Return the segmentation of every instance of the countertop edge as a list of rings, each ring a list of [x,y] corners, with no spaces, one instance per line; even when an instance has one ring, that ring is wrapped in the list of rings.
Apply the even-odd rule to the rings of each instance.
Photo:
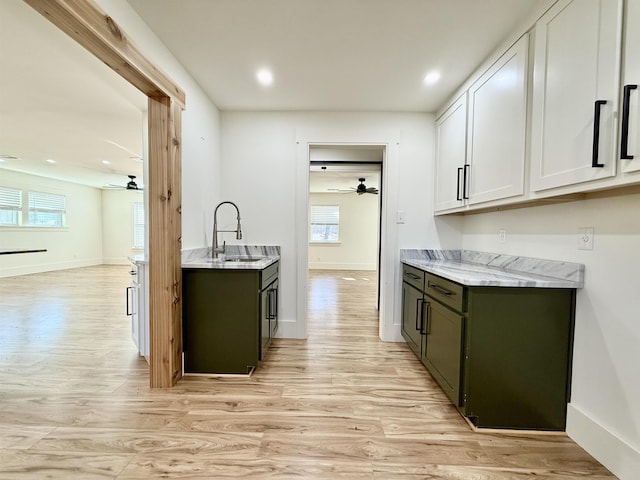
[[[530,288],[580,289],[584,287],[583,282],[531,274],[510,272],[500,268],[455,260],[420,260],[403,258],[401,262],[419,269],[465,286],[484,286]],[[467,272],[461,272],[453,270],[454,265]],[[482,275],[482,278],[473,278]]]

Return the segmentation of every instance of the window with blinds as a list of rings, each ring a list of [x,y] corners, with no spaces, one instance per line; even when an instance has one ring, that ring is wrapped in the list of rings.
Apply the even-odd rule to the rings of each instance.
[[[140,202],[133,203],[133,220],[134,248],[140,249],[144,249],[144,224],[145,220],[144,215],[144,204]]]
[[[338,205],[311,205],[310,218],[310,231],[309,242],[331,243],[339,241],[339,224],[340,214]]]
[[[65,195],[28,191],[28,224],[33,226],[56,227],[64,227],[66,214],[66,199]]]
[[[19,226],[22,222],[22,190],[5,187],[0,187],[0,225],[5,226]]]

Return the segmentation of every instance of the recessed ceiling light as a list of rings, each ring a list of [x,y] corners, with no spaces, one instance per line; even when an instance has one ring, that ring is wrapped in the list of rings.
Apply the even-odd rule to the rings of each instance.
[[[271,71],[267,69],[264,68],[259,70],[256,74],[256,77],[259,83],[264,86],[270,86],[273,82],[273,75]]]
[[[108,160],[102,160],[101,163],[105,165],[108,165],[112,163]]]
[[[56,160],[52,159],[47,159],[46,162],[50,164],[55,164],[56,162]]]
[[[423,81],[425,85],[432,85],[438,82],[441,76],[440,72],[434,70],[426,74]]]

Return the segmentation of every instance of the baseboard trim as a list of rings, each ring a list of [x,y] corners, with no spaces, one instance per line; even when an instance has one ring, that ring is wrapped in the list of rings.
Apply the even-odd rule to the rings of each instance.
[[[377,270],[375,264],[356,264],[334,263],[309,262],[308,267],[311,270],[360,270],[367,271],[365,270],[373,271]]]
[[[4,278],[32,274],[61,270],[99,265],[103,263],[102,259],[86,259],[82,260],[77,260],[55,263],[24,265],[13,267],[3,267],[0,271],[0,278]]]
[[[640,470],[640,452],[624,440],[599,423],[574,404],[569,404],[567,411],[567,425],[566,432],[571,438],[621,480],[635,480]]]
[[[300,325],[294,320],[288,320],[278,319],[278,329],[276,333],[276,338],[301,339],[306,339],[306,336],[302,336],[300,329]]]

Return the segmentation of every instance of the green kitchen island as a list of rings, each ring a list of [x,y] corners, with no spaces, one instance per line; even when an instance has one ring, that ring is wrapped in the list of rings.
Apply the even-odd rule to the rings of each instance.
[[[225,254],[213,260],[210,249],[197,249],[183,252],[182,257],[183,288],[182,293],[183,316],[182,320],[183,336],[184,374],[247,374],[257,367],[265,356],[278,325],[279,247],[249,246],[227,246]]]

